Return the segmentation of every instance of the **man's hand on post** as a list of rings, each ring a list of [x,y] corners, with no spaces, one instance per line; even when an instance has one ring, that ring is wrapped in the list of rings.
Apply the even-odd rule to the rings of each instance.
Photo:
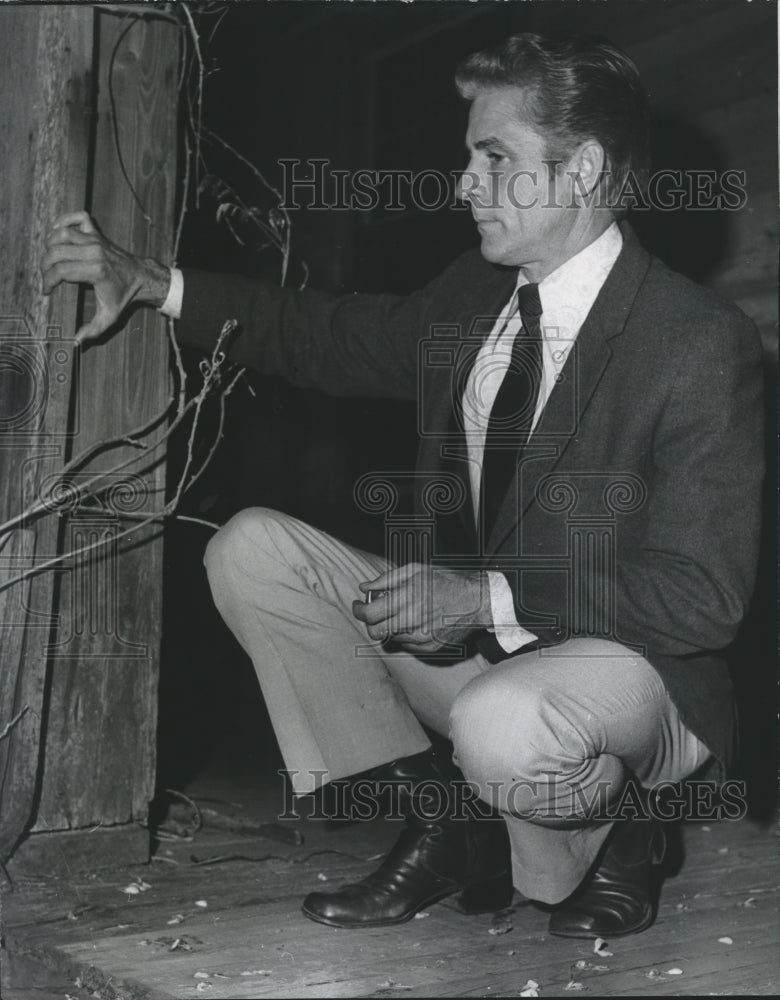
[[[160,307],[166,299],[170,283],[170,270],[153,259],[138,257],[113,244],[100,232],[87,212],[82,211],[63,215],[54,224],[41,265],[44,293],[48,295],[63,281],[88,284],[93,288],[96,302],[95,315],[76,333],[76,341],[80,344],[98,337],[115,323],[131,304],[142,304]]]
[[[375,640],[394,640],[409,652],[416,654],[432,653],[440,650],[444,645],[463,642],[472,631],[491,624],[490,596],[486,574],[474,571],[453,571],[416,563],[410,563],[398,568],[390,570],[374,580],[360,583],[361,592],[373,595],[369,602],[353,601],[353,615],[366,625],[369,636]]]

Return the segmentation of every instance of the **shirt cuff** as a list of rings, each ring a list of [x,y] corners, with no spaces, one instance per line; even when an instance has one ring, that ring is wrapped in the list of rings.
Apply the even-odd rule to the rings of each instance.
[[[172,319],[179,319],[181,315],[184,284],[182,271],[174,266],[171,270],[171,281],[167,296],[165,301],[159,309],[160,313]]]
[[[488,577],[493,625],[489,631],[494,632],[497,640],[502,649],[507,653],[512,653],[536,640],[538,636],[522,627],[517,623],[512,592],[506,577],[500,572],[488,571]]]

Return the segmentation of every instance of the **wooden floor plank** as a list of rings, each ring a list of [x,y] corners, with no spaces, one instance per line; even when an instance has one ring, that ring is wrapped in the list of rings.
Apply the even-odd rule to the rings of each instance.
[[[780,990],[777,941],[780,928],[780,894],[776,838],[769,828],[750,822],[685,827],[685,865],[665,886],[657,921],[646,933],[610,941],[611,957],[595,956],[591,942],[554,938],[547,934],[547,914],[521,898],[502,916],[501,935],[491,915],[466,917],[451,900],[430,908],[428,915],[399,927],[356,931],[337,930],[308,921],[300,912],[300,901],[308,891],[354,879],[371,870],[395,837],[397,828],[382,822],[337,828],[312,821],[303,823],[307,839],[301,847],[204,828],[193,841],[164,843],[154,863],[71,879],[23,880],[3,900],[4,932],[8,946],[46,961],[111,1000],[163,1000],[194,997],[224,998],[517,996],[530,978],[540,984],[542,995],[567,995],[566,983],[579,982],[590,995],[615,996],[772,994]],[[130,896],[121,890],[142,882],[150,887]],[[244,858],[195,865],[191,859]]]

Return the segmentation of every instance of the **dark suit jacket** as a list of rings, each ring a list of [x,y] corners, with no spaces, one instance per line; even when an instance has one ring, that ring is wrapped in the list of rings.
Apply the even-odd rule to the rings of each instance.
[[[476,250],[465,254],[426,287],[407,296],[347,295],[286,291],[265,282],[188,272],[179,332],[184,343],[208,350],[228,316],[240,322],[230,356],[238,363],[337,395],[379,396],[417,401],[421,434],[417,471],[465,485],[459,510],[439,516],[435,555],[442,560],[504,571],[513,590],[518,621],[539,635],[541,645],[553,645],[573,634],[604,635],[640,649],[660,673],[687,726],[703,740],[722,764],[728,759],[732,737],[731,689],[721,650],[733,640],[753,587],[758,545],[762,442],[760,342],[754,326],[738,309],[670,270],[642,249],[629,226],[623,225],[624,247],[581,330],[519,467],[495,524],[474,529],[458,403],[468,366],[514,287],[516,271],[489,264]]]

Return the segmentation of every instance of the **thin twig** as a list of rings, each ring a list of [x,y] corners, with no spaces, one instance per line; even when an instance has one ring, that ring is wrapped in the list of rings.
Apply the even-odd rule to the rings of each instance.
[[[144,459],[150,463],[158,460],[153,457],[191,413],[192,417],[184,466],[172,498],[159,510],[146,513],[118,512],[117,516],[138,522],[116,534],[111,533],[77,549],[66,552],[30,567],[15,578],[0,584],[2,591],[31,576],[101,547],[109,540],[116,543],[174,514],[181,498],[200,477],[211,462],[223,435],[226,399],[245,372],[239,369],[223,386],[224,342],[235,327],[235,321],[228,321],[223,327],[209,361],[202,364],[203,382],[193,399],[186,399],[187,377],[173,322],[169,321],[167,328],[178,384],[164,408],[142,426],[126,434],[96,442],[65,463],[52,486],[25,509],[0,525],[0,549],[7,542],[13,529],[40,515],[64,512],[53,499],[56,489],[95,455],[125,445],[136,451],[104,472],[87,473],[86,480],[78,483],[77,500],[86,495],[98,496],[110,485],[104,481]],[[177,259],[192,182],[191,159],[194,163],[196,188],[198,167],[205,164],[201,141],[203,136],[220,145],[248,168],[266,189],[276,196],[283,226],[270,217],[267,223],[256,209],[249,208],[234,194],[234,202],[244,218],[251,220],[279,251],[282,257],[282,285],[287,277],[291,246],[291,226],[288,212],[281,207],[281,194],[246,157],[215,133],[203,126],[202,119],[204,81],[206,74],[204,56],[195,22],[185,3],[175,6],[176,17],[163,16],[178,25],[184,35],[190,38],[198,71],[195,107],[190,93],[185,93],[194,149],[185,133],[185,166],[181,208],[177,222],[172,249],[173,261]],[[220,388],[218,431],[197,471],[192,472],[196,438],[203,406],[216,388]],[[113,71],[120,47],[136,20],[143,19],[143,14],[128,14],[129,22],[120,33],[109,59],[109,87],[114,138],[121,171],[143,216],[150,225],[155,225],[142,205],[125,169],[119,141],[119,128],[113,89]],[[176,415],[153,443],[140,440],[168,418],[175,402]],[[177,515],[179,519],[218,529],[218,525],[199,518]],[[187,66],[187,52],[183,47],[179,91],[183,89]],[[0,734],[1,739],[21,717],[26,708]],[[308,267],[302,262],[304,287],[308,277]],[[221,11],[214,31],[222,20]]]
[[[62,483],[65,477],[79,468],[87,459],[100,450],[112,448],[123,442],[133,444],[135,439],[125,436],[112,439],[105,439],[98,442],[67,463],[59,473],[57,483],[53,484],[46,496],[36,501],[23,511],[11,518],[0,526],[0,537],[20,524],[43,513],[57,512],[57,505],[50,499],[58,483]],[[145,446],[143,455],[135,454],[107,470],[94,473],[90,479],[79,485],[82,492],[90,489],[103,478],[109,475],[113,475],[154,452],[167,440],[194,404],[194,399],[185,409],[168,427],[166,431],[153,443]],[[164,419],[171,405],[169,400],[167,407],[134,433],[139,434],[146,433]]]
[[[0,732],[0,740],[4,739],[8,735],[12,728],[16,725],[29,709],[29,705],[25,705],[9,723]]]
[[[204,76],[205,68],[198,34],[191,14],[187,5],[183,4],[179,7],[183,12],[188,22],[198,67],[197,112],[197,119],[193,122],[195,141],[195,161],[197,166],[200,155],[200,145],[202,129],[202,103]],[[196,207],[200,204],[196,194]]]
[[[67,462],[59,472],[57,482],[51,486],[48,494],[33,503],[27,508],[0,525],[0,538],[27,520],[41,514],[56,511],[56,504],[52,504],[50,498],[58,483],[62,483],[67,475],[75,471],[96,453],[126,444],[143,449],[144,455],[134,455],[108,470],[95,473],[92,479],[79,485],[82,491],[89,488],[105,476],[114,474],[153,452],[170,436],[172,426],[155,442],[151,446],[137,440],[138,436],[148,433],[164,420],[171,405],[171,400],[163,410],[129,435],[123,435],[98,441]],[[178,423],[185,414],[180,414],[177,418]]]
[[[174,359],[174,363],[177,374],[178,382],[177,417],[183,413],[186,406],[186,393],[187,377],[183,362],[181,351],[175,331],[174,321],[168,317],[166,325],[168,337]]]
[[[185,134],[184,140],[185,150],[185,167],[182,188],[182,199],[172,252],[174,267],[177,262],[189,195],[191,150],[189,136]],[[181,351],[176,334],[173,320],[169,318],[166,325],[170,345],[173,353],[175,366],[178,376],[178,392],[177,413],[180,414],[185,406],[187,377],[182,358]]]
[[[179,501],[186,488],[186,475],[193,460],[194,441],[201,409],[206,398],[212,381],[218,377],[219,368],[224,360],[223,344],[227,338],[236,328],[238,324],[236,320],[232,319],[225,322],[212,352],[211,361],[204,369],[204,385],[196,399],[195,413],[187,444],[187,454],[185,462],[185,472],[181,477],[172,501],[175,508]]]
[[[257,167],[237,150],[229,143],[206,126],[203,126],[203,132],[205,136],[219,144],[250,169],[250,170],[267,190],[275,195],[279,202],[278,208],[284,215],[289,222],[289,215],[286,209],[281,207],[282,197],[278,189],[271,184]]]
[[[139,520],[137,524],[109,537],[114,544],[151,524],[162,520],[174,512],[188,486],[189,471],[193,460],[194,434],[203,404],[213,385],[219,381],[220,367],[225,359],[221,348],[226,338],[237,325],[233,319],[224,324],[212,354],[211,363],[206,366],[203,385],[198,395],[188,402],[185,412],[172,421],[162,438],[151,447],[155,449],[175,430],[189,409],[194,409],[193,425],[189,436],[187,457],[173,497],[160,511],[155,511]],[[107,538],[100,537],[89,544],[51,558],[26,570],[10,580],[0,583],[0,591],[5,590],[31,576],[60,564],[66,560],[83,555],[106,544]],[[130,462],[124,462],[109,471],[113,474]],[[94,479],[99,479],[108,473],[97,473]],[[230,385],[235,383],[237,376]],[[136,455],[130,461],[136,460]]]
[[[168,22],[180,27],[180,23],[176,18],[162,12],[146,9],[142,12],[128,12],[124,3],[118,8],[112,4],[106,4],[100,6],[99,10],[101,14],[107,14],[124,18],[131,17],[137,20],[146,21],[158,20]]]
[[[282,207],[282,196],[278,189],[269,182],[260,170],[229,143],[208,128],[204,126],[203,130],[206,137],[218,143],[246,166],[247,166],[264,187],[277,198],[277,209],[282,215],[285,221],[285,234],[280,249],[282,254],[281,285],[285,284],[289,264],[290,246],[290,234],[291,224],[288,211]]]
[[[210,464],[222,438],[225,418],[225,401],[239,380],[245,374],[245,369],[240,369],[220,395],[220,408],[217,432],[215,436],[211,447],[206,457],[198,470],[191,477],[187,483],[185,488],[185,492],[189,490],[200,477]]]
[[[237,326],[236,321],[232,319],[225,322],[213,350],[211,361],[204,370],[204,381],[199,393],[185,404],[174,420],[170,422],[161,436],[150,445],[144,444],[144,457],[156,451],[176,430],[191,408],[196,411],[189,437],[187,470],[191,464],[195,433],[201,408],[212,388],[219,380],[221,366],[225,359],[222,349],[224,342]],[[115,446],[119,443],[140,444],[131,436],[122,436],[97,443],[66,464],[59,476],[58,482],[62,482],[64,476],[72,472],[98,450]],[[51,510],[51,496],[55,488],[53,484],[47,495],[0,526],[0,537],[25,520]],[[80,491],[90,489],[107,475],[114,475],[136,462],[141,456],[133,455],[108,470],[97,472],[85,483],[80,483]],[[152,418],[138,433],[146,432],[162,420],[170,405],[170,401],[166,410]],[[243,368],[230,383],[227,391],[231,391]],[[0,585],[1,590],[10,584]]]
[[[282,254],[282,264],[280,284],[284,286],[286,282],[289,264],[290,252],[290,230],[289,223],[285,226],[284,239],[284,244]]]
[[[228,7],[224,7],[217,13],[216,21],[209,35],[207,45],[210,45],[218,28],[219,28],[224,17],[228,11]]]
[[[204,519],[186,515],[177,514],[173,516],[175,520],[185,521],[197,524],[216,530],[220,530],[221,525]]]
[[[191,149],[189,136],[185,134],[184,139],[184,156],[185,160],[184,175],[182,185],[182,206],[180,212],[173,244],[173,258],[175,264],[177,262],[180,246],[181,238],[186,212],[186,207],[188,199],[190,182],[190,173]]]
[[[196,833],[201,829],[203,821],[201,809],[193,800],[183,793],[175,789],[165,788],[165,793],[184,802],[190,807],[194,814],[195,827],[192,833]]]
[[[166,511],[158,513],[156,512],[132,527],[115,535],[111,535],[108,539],[101,537],[89,544],[73,550],[60,554],[32,567],[11,580],[0,584],[0,591],[7,589],[31,576],[60,564],[66,560],[83,555],[106,544],[107,541],[117,542],[135,533],[149,524],[159,521]]]

